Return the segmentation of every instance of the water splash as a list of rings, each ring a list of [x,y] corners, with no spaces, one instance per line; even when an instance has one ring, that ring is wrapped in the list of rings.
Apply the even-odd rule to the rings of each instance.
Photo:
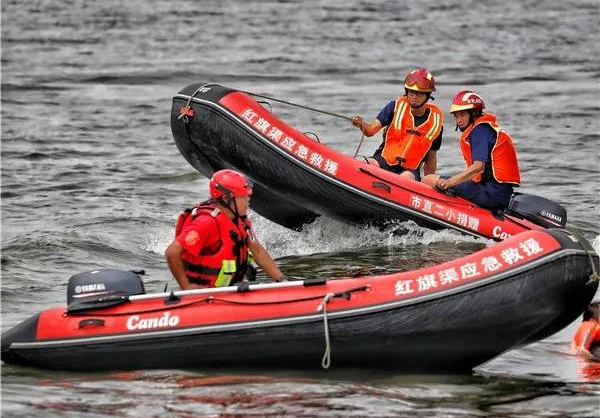
[[[437,242],[449,242],[453,243],[462,242],[486,242],[476,238],[466,236],[450,230],[434,231],[418,226],[414,222],[392,223],[383,230],[373,227],[363,227],[351,226],[329,218],[320,218],[311,224],[304,227],[302,231],[293,231],[277,225],[262,217],[255,215],[253,217],[256,233],[259,239],[271,253],[275,257],[321,253],[327,253],[378,247],[393,247],[419,244],[426,245]]]
[[[293,231],[270,221],[252,212],[250,216],[253,222],[255,232],[259,240],[271,254],[275,258],[352,250],[367,248],[404,246],[420,244],[425,245],[442,242],[455,243],[490,243],[488,241],[469,236],[450,230],[435,231],[421,227],[412,222],[392,223],[383,230],[373,227],[363,227],[351,226],[332,219],[321,217],[311,224],[305,226],[302,231]],[[172,227],[159,226],[148,235],[145,250],[153,253],[162,255],[174,237]]]

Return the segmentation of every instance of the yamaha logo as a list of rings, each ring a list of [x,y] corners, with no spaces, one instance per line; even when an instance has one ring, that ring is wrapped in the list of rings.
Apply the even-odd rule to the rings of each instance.
[[[540,212],[541,216],[554,220],[557,222],[561,223],[562,222],[562,218],[559,216],[555,214],[543,210]]]
[[[105,285],[104,283],[95,283],[93,284],[79,285],[75,286],[74,290],[76,294],[82,293],[93,292],[102,291],[106,290]]]
[[[129,330],[143,330],[159,328],[163,328],[174,327],[178,325],[180,318],[176,315],[171,316],[169,312],[165,312],[162,316],[158,317],[145,318],[141,318],[137,315],[134,315],[128,318],[126,325]]]

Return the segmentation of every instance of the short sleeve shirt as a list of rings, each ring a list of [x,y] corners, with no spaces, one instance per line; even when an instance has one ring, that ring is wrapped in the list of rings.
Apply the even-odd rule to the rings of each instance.
[[[205,248],[211,253],[218,251],[221,239],[220,234],[220,230],[215,219],[209,215],[201,215],[185,225],[180,234],[176,237],[176,241],[184,248],[184,250],[197,257]],[[250,219],[246,219],[248,240],[252,242],[256,240]]]
[[[495,130],[487,123],[483,123],[476,126],[471,132],[469,137],[471,146],[471,151],[472,161],[480,161],[486,163],[491,162],[491,152],[496,142],[497,134]]]
[[[216,251],[220,240],[220,232],[217,223],[213,217],[208,215],[201,216],[196,217],[193,221],[187,223],[182,230],[180,234],[176,237],[176,241],[182,246],[184,250],[197,257],[203,249],[207,248]]]

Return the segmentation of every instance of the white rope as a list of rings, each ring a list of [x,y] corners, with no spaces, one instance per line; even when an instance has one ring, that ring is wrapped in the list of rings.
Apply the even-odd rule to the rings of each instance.
[[[323,311],[323,319],[325,339],[325,351],[323,356],[321,365],[323,369],[327,370],[330,366],[331,362],[331,349],[329,332],[327,312],[327,303],[334,297],[334,293],[328,293],[324,298],[321,304],[318,306],[317,311]]]

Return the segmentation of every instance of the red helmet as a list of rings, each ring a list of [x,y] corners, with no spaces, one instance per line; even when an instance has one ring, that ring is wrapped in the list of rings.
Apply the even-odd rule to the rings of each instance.
[[[477,110],[484,110],[485,106],[484,102],[480,95],[472,91],[466,90],[457,93],[452,102],[450,113],[454,113],[459,111],[472,109]]]
[[[227,198],[232,198],[240,196],[250,196],[252,193],[252,187],[244,175],[234,170],[225,169],[215,172],[211,178],[210,183],[210,196],[214,199],[220,198],[224,196]]]
[[[406,89],[421,92],[431,92],[435,91],[435,81],[433,75],[424,68],[419,68],[410,72],[406,77],[404,82],[404,86]]]

